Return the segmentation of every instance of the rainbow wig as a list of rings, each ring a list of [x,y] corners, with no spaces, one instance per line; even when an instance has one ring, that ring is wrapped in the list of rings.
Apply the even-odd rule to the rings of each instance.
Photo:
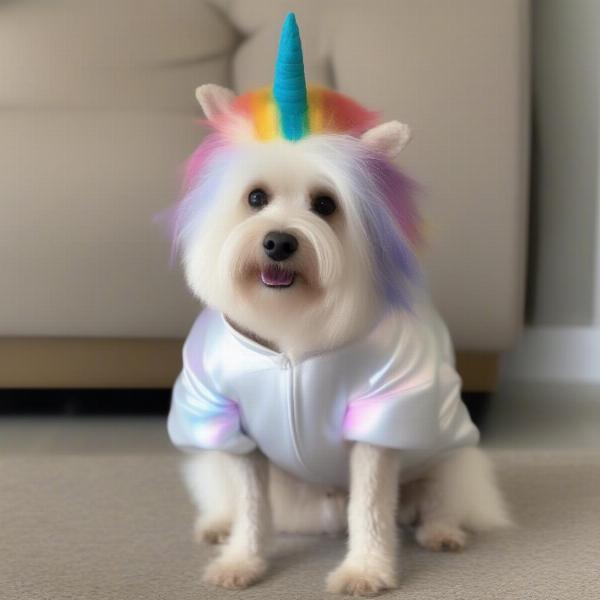
[[[273,85],[249,92],[233,99],[227,109],[210,116],[206,124],[213,130],[191,156],[186,165],[181,199],[172,214],[172,232],[175,250],[181,245],[211,208],[216,189],[225,174],[235,169],[236,153],[247,142],[269,142],[277,139],[299,144],[307,138],[323,137],[329,163],[343,171],[356,198],[354,203],[361,229],[370,244],[374,278],[382,293],[392,306],[409,306],[407,283],[420,279],[415,251],[420,242],[420,219],[412,198],[414,185],[385,155],[360,141],[360,136],[379,123],[379,115],[344,95],[324,87],[306,84],[300,36],[294,15],[290,12],[285,19],[280,40]]]

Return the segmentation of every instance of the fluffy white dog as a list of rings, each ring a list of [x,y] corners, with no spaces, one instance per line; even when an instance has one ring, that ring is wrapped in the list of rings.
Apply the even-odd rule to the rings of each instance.
[[[452,347],[445,327],[427,298],[414,251],[419,242],[419,220],[411,195],[411,184],[390,161],[409,140],[409,128],[398,122],[377,123],[377,116],[336,92],[305,85],[298,32],[291,14],[284,25],[274,86],[235,98],[231,91],[210,84],[199,88],[196,95],[214,131],[190,159],[183,198],[174,212],[173,231],[190,288],[207,306],[190,333],[184,352],[184,369],[175,386],[168,430],[175,444],[198,453],[185,466],[185,478],[199,508],[197,535],[210,543],[224,543],[221,553],[206,569],[206,580],[227,588],[243,588],[257,581],[267,570],[265,546],[272,523],[277,531],[329,534],[349,530],[349,547],[345,561],[326,579],[329,591],[367,596],[397,586],[398,521],[414,525],[418,543],[433,550],[457,550],[464,546],[467,534],[510,524],[488,460],[477,446],[478,434],[460,398],[460,381],[454,369]]]

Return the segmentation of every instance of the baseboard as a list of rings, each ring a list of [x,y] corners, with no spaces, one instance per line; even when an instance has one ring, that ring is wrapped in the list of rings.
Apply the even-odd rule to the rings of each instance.
[[[121,389],[125,388],[146,389],[170,388],[181,367],[181,341],[165,339],[35,338],[0,338],[0,388],[25,389],[39,388],[52,389],[62,388],[66,389],[105,388]]]
[[[517,348],[503,357],[501,368],[502,380],[529,381],[600,383],[600,328],[566,327],[531,327],[526,329]]]
[[[126,388],[145,389],[170,388],[181,368],[181,340],[150,339],[138,340],[127,339],[17,338],[0,338],[0,388],[23,389],[90,389],[99,388],[122,389]],[[498,354],[487,352],[457,352],[457,368],[463,380],[463,389],[468,392],[489,392],[496,388],[498,368]]]
[[[462,389],[466,392],[491,392],[496,389],[498,380],[499,370],[500,354],[495,352],[458,351],[456,356],[457,364],[457,369],[462,379]]]

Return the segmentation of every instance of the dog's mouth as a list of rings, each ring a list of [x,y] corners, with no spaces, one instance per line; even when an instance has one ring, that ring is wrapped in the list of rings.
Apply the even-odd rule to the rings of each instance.
[[[296,277],[296,271],[285,269],[276,264],[270,264],[263,267],[260,272],[260,279],[264,285],[270,288],[287,288],[293,285]]]

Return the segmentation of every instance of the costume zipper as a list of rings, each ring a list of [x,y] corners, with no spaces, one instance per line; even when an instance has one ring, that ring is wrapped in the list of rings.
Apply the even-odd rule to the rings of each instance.
[[[292,362],[290,360],[288,363],[288,409],[289,421],[292,439],[292,443],[297,460],[307,473],[311,473],[303,459],[299,443],[299,438],[297,426],[297,414],[296,395],[295,391],[296,387],[296,383],[295,379],[296,375],[295,369]]]

